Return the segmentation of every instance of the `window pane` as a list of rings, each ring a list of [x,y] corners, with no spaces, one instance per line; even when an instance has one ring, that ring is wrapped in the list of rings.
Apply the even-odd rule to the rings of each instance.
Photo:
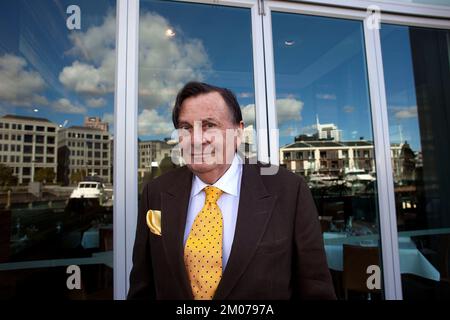
[[[91,133],[112,139],[113,133],[108,127],[114,128],[114,102],[116,10],[116,0],[93,1],[81,0],[39,0],[5,0],[0,2],[0,108],[1,136],[0,145],[8,145],[6,135],[18,137],[14,140],[15,152],[3,148],[0,160],[8,160],[0,164],[2,175],[0,194],[0,299],[33,299],[37,297],[45,299],[112,299],[112,211],[112,162],[94,168],[76,164],[76,160],[82,160],[72,152],[80,134]],[[69,265],[79,265],[82,283],[80,290],[71,290],[66,286],[69,275],[66,270]],[[77,183],[86,179],[104,183],[106,189],[78,190]],[[20,150],[25,154],[21,163]],[[94,127],[101,125],[104,130]]]
[[[450,124],[450,31],[443,30],[391,25],[386,24],[381,27],[381,42],[388,108],[388,113],[396,208],[399,243],[399,250],[415,250],[416,254],[405,257],[400,255],[404,299],[449,299],[450,203],[449,197],[450,187],[450,154],[448,146],[448,140]]]
[[[216,5],[195,4],[170,1],[142,0],[140,4],[139,51],[139,101],[138,120],[139,140],[138,151],[139,191],[147,181],[179,166],[171,161],[171,151],[176,145],[177,141],[170,140],[174,128],[171,117],[173,105],[177,93],[188,81],[201,81],[232,90],[237,96],[244,117],[246,141],[242,146],[246,156],[256,156],[256,146],[251,138],[255,124],[255,113],[251,25],[251,13],[249,9]],[[140,156],[143,150],[149,150],[145,157]]]
[[[318,211],[322,229],[328,263],[339,299],[366,299],[369,293],[373,299],[382,299],[379,287],[369,289],[366,284],[368,266],[374,265],[381,269],[375,168],[374,147],[372,130],[362,22],[349,20],[284,13],[272,13],[276,93],[276,109],[278,121],[281,165],[296,174],[304,177],[313,195]]]

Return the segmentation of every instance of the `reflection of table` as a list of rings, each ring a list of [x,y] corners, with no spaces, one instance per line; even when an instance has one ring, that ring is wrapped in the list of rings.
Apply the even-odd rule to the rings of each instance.
[[[440,273],[422,254],[417,248],[411,238],[407,236],[399,236],[400,269],[401,273],[413,274],[436,281],[440,281]],[[339,233],[332,233],[326,232],[322,235],[324,236],[325,248],[329,268],[334,270],[341,271],[343,270],[343,244],[361,245],[370,246],[377,246],[378,240],[379,240],[378,236],[349,236]]]
[[[93,227],[89,229],[84,232],[82,237],[81,244],[85,249],[99,248],[100,244],[99,245],[100,239],[100,234],[99,229],[112,229],[112,225],[102,225],[98,227]]]
[[[83,248],[87,249],[98,248],[99,246],[99,232],[98,228],[90,228],[84,232],[82,237],[81,244]]]

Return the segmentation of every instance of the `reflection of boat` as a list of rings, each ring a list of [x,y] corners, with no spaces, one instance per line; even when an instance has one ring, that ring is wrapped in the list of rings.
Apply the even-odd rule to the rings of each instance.
[[[373,176],[365,172],[364,170],[360,169],[352,169],[354,170],[350,170],[346,171],[344,178],[347,182],[357,182],[368,183],[376,180]]]
[[[324,187],[332,185],[336,183],[338,179],[339,178],[319,173],[314,173],[308,176],[308,184],[310,188],[313,187]]]
[[[94,198],[99,199],[99,202],[102,203],[107,200],[107,196],[105,192],[103,184],[101,182],[91,181],[84,181],[79,183],[77,188],[73,190],[73,191],[70,196],[70,198]]]

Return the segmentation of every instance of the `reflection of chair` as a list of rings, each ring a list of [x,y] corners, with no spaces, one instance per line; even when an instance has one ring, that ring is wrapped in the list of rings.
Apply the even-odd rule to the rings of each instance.
[[[366,247],[343,244],[343,261],[344,265],[343,272],[343,286],[345,297],[345,299],[348,299],[348,291],[350,290],[369,294],[369,299],[371,293],[378,292],[380,290],[372,289],[367,288],[367,280],[370,274],[367,274],[367,268],[371,265],[376,265],[380,266],[379,251],[378,247]]]
[[[99,249],[102,251],[109,251],[113,250],[113,228],[105,228],[99,227]],[[99,288],[104,288],[108,289],[112,287],[112,280],[113,276],[111,268],[105,265],[99,265],[99,274],[98,278],[99,282]]]
[[[324,202],[322,205],[322,215],[325,216],[329,216],[333,217],[334,220],[343,220],[345,219],[344,212],[344,202],[342,201],[334,201],[332,202]]]
[[[438,262],[441,279],[441,281],[444,281],[450,283],[449,266],[449,262],[450,256],[449,258],[450,248],[450,234],[445,234],[440,237],[439,244],[439,252],[438,250],[439,258],[439,262]]]
[[[322,233],[329,231],[330,231],[331,227],[332,218],[334,217],[328,216],[319,216],[319,219],[321,227]]]
[[[108,251],[113,250],[113,229],[109,228],[99,228],[99,234],[100,244],[99,242],[100,250],[103,251]]]

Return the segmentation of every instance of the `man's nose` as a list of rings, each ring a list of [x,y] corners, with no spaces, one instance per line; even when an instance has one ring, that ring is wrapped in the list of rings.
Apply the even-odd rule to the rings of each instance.
[[[201,126],[199,127],[194,127],[193,133],[192,136],[192,140],[191,140],[194,145],[200,145],[208,143],[207,137],[203,131],[202,127]]]

